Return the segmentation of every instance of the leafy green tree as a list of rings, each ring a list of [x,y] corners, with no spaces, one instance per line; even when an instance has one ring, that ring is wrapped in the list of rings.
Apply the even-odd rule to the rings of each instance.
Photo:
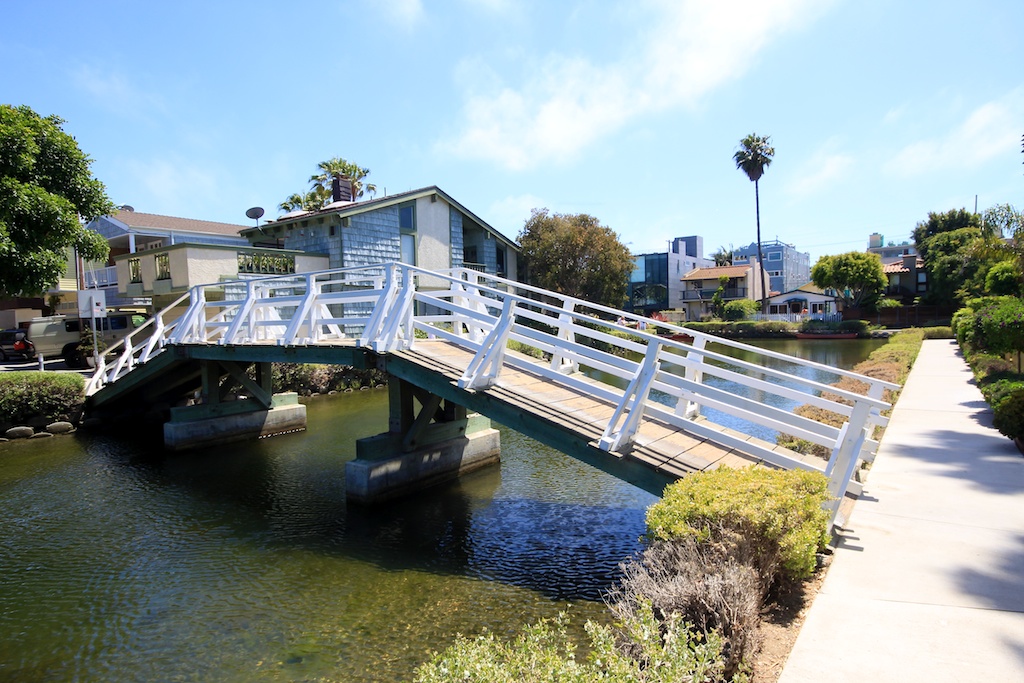
[[[768,304],[768,291],[766,286],[759,214],[759,187],[758,183],[765,170],[770,164],[775,153],[775,149],[770,144],[770,137],[751,134],[740,140],[740,148],[734,155],[734,160],[738,169],[742,170],[755,185],[755,205],[756,213],[758,261],[761,266],[760,274],[762,298],[761,303],[762,313],[766,313]]]
[[[887,284],[879,255],[860,252],[848,252],[843,254],[820,257],[810,272],[814,284],[823,289],[832,289],[842,298],[846,307],[859,307],[874,302]]]
[[[913,232],[914,243],[918,253],[927,264],[929,247],[928,240],[936,235],[965,228],[981,228],[981,220],[977,214],[968,212],[961,208],[942,213],[929,212],[927,220],[918,223]]]
[[[710,312],[712,316],[719,319],[723,317],[725,304],[724,299],[725,290],[729,282],[729,276],[722,275],[718,279],[719,286],[712,297],[710,308]]]
[[[986,209],[982,216],[983,231],[992,234],[997,237],[1008,238],[1013,238],[1024,233],[1024,215],[1011,204],[1001,204]]]
[[[1020,296],[1022,292],[1022,274],[1018,263],[1013,260],[1006,260],[995,264],[987,272],[985,278],[985,294],[993,296],[1009,295],[1014,296]]]
[[[963,299],[965,291],[983,288],[984,278],[983,272],[986,267],[987,260],[980,257],[968,258],[968,254],[975,253],[980,254],[985,241],[981,229],[977,227],[965,227],[950,231],[938,233],[926,239],[928,258],[924,258],[925,268],[928,275],[928,290],[922,299],[927,303],[935,305],[951,306]]]
[[[80,256],[88,260],[105,261],[109,252],[107,243],[100,235],[85,228],[83,222],[113,213],[114,209],[102,183],[93,177],[90,168],[92,160],[80,150],[74,138],[62,130],[64,120],[54,115],[43,117],[27,106],[0,105],[0,264],[0,293],[11,295],[27,295],[38,294],[55,285],[66,269],[69,248],[75,248]]]
[[[629,278],[635,265],[628,249],[619,239],[616,233],[588,214],[550,214],[546,208],[533,210],[518,237],[528,281],[534,285],[595,303],[616,307],[624,306]]]

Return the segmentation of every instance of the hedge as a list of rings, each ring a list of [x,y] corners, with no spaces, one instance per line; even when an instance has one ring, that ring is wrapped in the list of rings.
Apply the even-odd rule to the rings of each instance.
[[[84,401],[84,377],[77,373],[66,373],[28,371],[24,372],[9,372],[0,374],[0,425],[5,429],[11,426],[27,424],[34,419],[45,419],[49,421],[64,420],[71,420]]]

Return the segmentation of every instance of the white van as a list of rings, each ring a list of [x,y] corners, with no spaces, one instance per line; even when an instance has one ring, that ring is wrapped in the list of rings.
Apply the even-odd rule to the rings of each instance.
[[[28,337],[33,342],[37,354],[49,359],[61,357],[70,368],[86,367],[86,363],[79,349],[83,329],[91,329],[91,319],[81,320],[76,316],[56,315],[54,316],[32,318],[28,328]],[[98,332],[107,347],[111,346],[145,322],[147,318],[145,314],[134,312],[108,312],[107,318],[97,318]]]

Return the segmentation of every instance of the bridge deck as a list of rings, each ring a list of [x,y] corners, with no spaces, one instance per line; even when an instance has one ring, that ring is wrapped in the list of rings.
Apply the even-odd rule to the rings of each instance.
[[[522,411],[525,418],[540,420],[577,434],[579,438],[595,446],[615,408],[613,404],[571,388],[553,384],[543,376],[505,364],[495,385],[487,389],[486,393]],[[720,466],[741,467],[761,463],[751,457],[705,439],[695,437],[677,427],[655,419],[643,421],[630,452],[624,456],[608,453],[609,458],[628,457],[673,479],[679,478],[693,472],[713,469]],[[432,372],[442,375],[454,384],[474,357],[472,352],[447,342],[417,340],[412,350],[392,354]],[[777,445],[763,444],[769,448],[794,458],[820,465],[821,461],[794,452]],[[757,440],[747,435],[741,435],[746,440]],[[537,360],[536,364],[539,369],[544,361]],[[726,428],[714,427],[722,432]]]

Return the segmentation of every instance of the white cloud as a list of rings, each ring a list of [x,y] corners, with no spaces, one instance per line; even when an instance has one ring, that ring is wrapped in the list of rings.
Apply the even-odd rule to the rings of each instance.
[[[425,15],[425,11],[421,0],[369,0],[372,6],[389,20],[407,30],[412,30],[422,21]]]
[[[1024,117],[1024,90],[1017,89],[998,100],[986,103],[976,108],[958,125],[942,136],[915,142],[904,147],[885,165],[885,170],[896,175],[911,176],[949,168],[975,168],[1002,154],[1015,151],[1019,145],[1019,123]]]
[[[88,66],[83,66],[72,72],[72,79],[76,86],[84,91],[105,108],[125,116],[144,119],[153,114],[162,115],[167,113],[167,105],[163,98],[155,92],[148,92],[130,83],[120,74],[102,72],[98,69]]]
[[[835,151],[838,146],[838,142],[834,140],[828,140],[824,145],[802,164],[787,187],[788,192],[800,198],[804,198],[817,192],[844,179],[854,164],[854,159],[850,155]]]
[[[803,24],[825,5],[807,0],[737,0],[730,2],[652,0],[646,5],[651,29],[624,46],[622,60],[601,65],[584,58],[553,54],[545,55],[519,86],[504,85],[491,70],[478,68],[472,70],[480,79],[468,86],[457,135],[438,143],[439,150],[462,157],[489,160],[516,171],[546,163],[566,161],[598,140],[614,133],[637,116],[694,104],[711,90],[745,73],[760,50],[782,34]]]

